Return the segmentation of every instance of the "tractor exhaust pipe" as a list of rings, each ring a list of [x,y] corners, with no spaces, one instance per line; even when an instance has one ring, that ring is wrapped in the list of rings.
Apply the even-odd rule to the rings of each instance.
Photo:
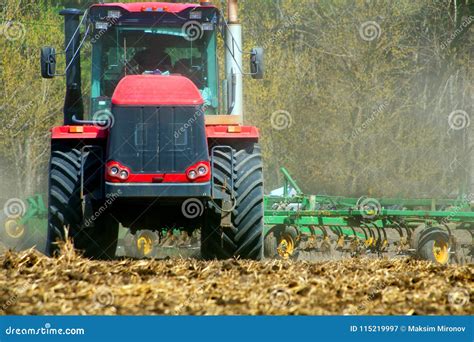
[[[228,19],[229,23],[238,23],[238,0],[228,0]]]
[[[80,51],[74,56],[80,44],[80,32],[79,28],[80,22],[80,16],[84,14],[83,10],[75,9],[65,9],[60,11],[60,15],[64,16],[66,66],[68,66],[66,73],[66,92],[63,111],[64,115],[64,125],[74,125],[73,117],[82,121],[84,112],[81,85]]]
[[[243,115],[243,96],[242,53],[242,27],[239,21],[238,12],[238,0],[228,0],[227,5],[228,25],[226,33],[226,72],[228,100],[228,110],[231,115]]]

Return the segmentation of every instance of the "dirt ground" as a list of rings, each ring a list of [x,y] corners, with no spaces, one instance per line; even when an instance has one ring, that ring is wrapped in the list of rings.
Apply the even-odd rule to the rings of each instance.
[[[336,261],[314,262],[299,261],[295,262],[272,260],[257,262],[237,260],[209,261],[176,258],[161,260],[137,260],[125,259],[107,262],[87,260],[78,256],[66,245],[61,256],[57,258],[48,258],[33,250],[18,253],[8,252],[0,256],[0,314],[15,315],[35,314],[150,315],[228,315],[233,314],[268,315],[389,314],[414,315],[437,314],[473,315],[474,307],[470,301],[474,294],[473,266],[439,266],[426,262],[406,258],[394,260],[380,259],[348,259]]]

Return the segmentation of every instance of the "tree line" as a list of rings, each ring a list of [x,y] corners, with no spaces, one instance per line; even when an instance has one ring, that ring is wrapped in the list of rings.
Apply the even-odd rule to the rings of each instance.
[[[445,197],[470,192],[472,139],[469,135],[472,130],[471,117],[474,113],[473,68],[474,38],[472,24],[474,20],[474,1],[373,1],[257,0],[240,2],[246,52],[253,46],[264,46],[266,53],[266,78],[262,81],[245,80],[245,123],[259,126],[264,155],[266,191],[278,187],[281,181],[279,166],[286,166],[306,192],[358,196]],[[86,8],[91,1],[2,0],[0,19],[0,48],[2,52],[0,75],[0,121],[0,171],[3,175],[0,190],[3,198],[24,196],[38,192],[46,193],[50,127],[61,123],[64,92],[64,79],[42,80],[39,73],[39,48],[44,45],[63,47],[62,17],[57,14],[60,8],[72,6]],[[86,50],[83,74],[89,72]]]

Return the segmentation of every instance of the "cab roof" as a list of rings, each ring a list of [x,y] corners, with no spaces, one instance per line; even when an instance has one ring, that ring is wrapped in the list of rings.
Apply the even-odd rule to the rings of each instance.
[[[91,7],[118,7],[123,9],[129,12],[139,12],[154,11],[161,12],[178,13],[188,9],[203,8],[215,8],[215,5],[201,5],[198,3],[181,3],[159,2],[137,2],[135,3],[113,3],[95,4]]]

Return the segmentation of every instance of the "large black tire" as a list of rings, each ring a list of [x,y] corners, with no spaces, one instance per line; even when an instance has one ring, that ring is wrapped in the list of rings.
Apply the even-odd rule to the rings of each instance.
[[[49,175],[48,227],[48,233],[46,247],[46,254],[53,256],[58,250],[57,240],[65,240],[65,229],[68,228],[68,236],[73,239],[74,247],[84,252],[85,257],[100,259],[109,259],[114,257],[117,243],[118,231],[118,222],[106,211],[101,213],[93,223],[88,225],[84,225],[84,216],[80,194],[81,188],[81,153],[79,149],[65,145],[57,144],[52,146]],[[88,153],[85,157],[84,167],[85,173],[99,177],[97,173],[89,171],[97,167],[97,158],[92,154]],[[85,185],[97,183],[89,177],[85,181]],[[100,206],[96,203],[95,208]]]
[[[233,148],[233,157],[228,149],[216,150],[214,156],[214,180],[218,186],[225,188],[227,193],[233,198],[234,207],[231,214],[231,221],[234,228],[220,227],[221,211],[218,203],[210,202],[206,211],[204,224],[201,234],[201,255],[207,259],[225,259],[235,257],[246,259],[259,260],[263,258],[263,175],[261,151],[259,145],[255,143],[249,143],[238,148]],[[233,182],[233,188],[230,187]]]

